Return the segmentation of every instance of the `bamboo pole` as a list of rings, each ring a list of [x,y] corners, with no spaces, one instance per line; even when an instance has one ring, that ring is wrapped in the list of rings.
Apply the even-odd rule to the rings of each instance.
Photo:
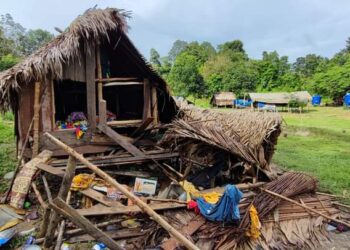
[[[333,221],[344,225],[348,227],[350,227],[350,223],[345,222],[341,220],[334,218],[333,218],[318,211],[305,205],[295,201],[289,198],[266,189],[260,188],[263,191],[269,194],[277,197],[287,201],[303,208],[319,215],[331,221]]]
[[[39,124],[40,112],[40,82],[35,82],[34,104],[34,117],[33,134],[33,138],[34,142],[33,143],[33,147],[32,158],[33,158],[38,155],[39,149],[39,128],[40,122]]]
[[[70,155],[78,160],[85,165],[95,173],[103,179],[122,192],[126,196],[133,201],[133,203],[140,207],[141,210],[146,213],[166,230],[175,238],[180,242],[186,247],[191,250],[198,250],[200,249],[196,246],[167,222],[159,215],[144,202],[133,194],[122,185],[109,175],[103,171],[86,159],[80,154],[70,147],[66,145],[62,142],[50,134],[46,132],[45,136],[55,144],[65,151]]]
[[[60,250],[61,248],[62,241],[63,239],[63,235],[66,224],[66,220],[64,218],[61,222],[58,232],[56,244],[54,250]],[[69,191],[67,195],[66,202],[68,206],[71,198],[71,191]]]

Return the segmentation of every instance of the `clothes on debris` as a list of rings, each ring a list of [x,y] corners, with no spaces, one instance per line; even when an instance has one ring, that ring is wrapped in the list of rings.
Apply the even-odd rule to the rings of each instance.
[[[79,190],[83,190],[89,188],[92,183],[94,179],[94,175],[86,174],[79,174],[75,176],[74,177],[72,181],[71,188],[71,189],[76,191]]]
[[[239,220],[240,216],[238,204],[243,194],[236,186],[232,185],[227,185],[225,188],[224,194],[216,204],[211,204],[206,202],[204,198],[198,198],[197,203],[201,214],[207,219],[211,221],[233,222]]]
[[[258,239],[260,237],[261,231],[260,233],[261,228],[261,224],[258,215],[258,213],[254,205],[251,205],[249,210],[250,220],[250,224],[249,228],[246,233],[246,235],[254,239]]]

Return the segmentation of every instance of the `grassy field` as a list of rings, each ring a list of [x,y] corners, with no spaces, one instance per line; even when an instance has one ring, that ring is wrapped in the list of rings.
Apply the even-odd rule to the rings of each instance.
[[[16,164],[15,159],[15,149],[16,151],[15,143],[13,123],[13,116],[9,115],[4,115],[6,116],[0,116],[0,176],[3,177],[3,175],[13,170]],[[4,178],[0,178],[0,192],[2,192],[6,189],[7,183],[2,179]]]
[[[273,160],[278,166],[287,169],[302,171],[309,173],[317,177],[320,182],[320,188],[324,191],[330,192],[344,197],[350,203],[350,110],[346,110],[342,108],[324,107],[318,108],[312,108],[310,112],[301,114],[293,113],[281,113],[285,121],[283,134],[279,139],[276,153]]]

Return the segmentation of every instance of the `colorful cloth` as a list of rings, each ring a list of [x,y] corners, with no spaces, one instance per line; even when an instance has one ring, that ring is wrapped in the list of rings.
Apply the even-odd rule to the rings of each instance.
[[[227,185],[225,188],[224,194],[216,204],[211,204],[206,202],[204,198],[198,198],[197,203],[201,214],[207,219],[211,221],[233,222],[239,220],[240,216],[238,204],[243,195],[241,191],[237,187],[233,185]]]
[[[79,174],[75,176],[74,177],[72,181],[71,188],[71,189],[75,191],[79,190],[83,190],[89,188],[92,184],[94,180],[94,175],[86,174]]]
[[[261,224],[258,215],[258,213],[255,207],[252,205],[249,210],[250,216],[250,226],[247,232],[246,231],[246,235],[254,239],[258,239],[260,237],[261,231],[260,233],[261,228]]]

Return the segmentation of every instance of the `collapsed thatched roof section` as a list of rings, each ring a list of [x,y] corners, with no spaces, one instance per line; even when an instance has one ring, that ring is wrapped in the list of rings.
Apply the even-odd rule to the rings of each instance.
[[[74,61],[80,61],[80,52],[85,50],[89,53],[89,45],[94,44],[108,40],[109,42],[111,36],[119,35],[118,43],[124,46],[130,55],[137,64],[140,71],[152,78],[163,88],[167,91],[165,81],[159,77],[134,46],[126,34],[127,27],[126,18],[129,17],[129,13],[125,11],[113,8],[102,9],[92,9],[88,10],[82,15],[76,18],[66,30],[55,38],[18,64],[11,68],[0,73],[0,110],[6,110],[13,106],[17,97],[21,84],[28,84],[37,81],[42,81],[46,79],[50,79],[54,80],[62,78],[64,66]]]
[[[170,125],[163,139],[163,143],[171,143],[175,145],[179,145],[193,141],[199,141],[204,143],[227,151],[238,157],[243,161],[263,169],[269,170],[268,165],[274,152],[274,148],[277,143],[277,139],[281,131],[282,118],[278,114],[272,113],[266,113],[239,111],[219,112],[221,111],[182,106],[183,118],[175,120]]]

